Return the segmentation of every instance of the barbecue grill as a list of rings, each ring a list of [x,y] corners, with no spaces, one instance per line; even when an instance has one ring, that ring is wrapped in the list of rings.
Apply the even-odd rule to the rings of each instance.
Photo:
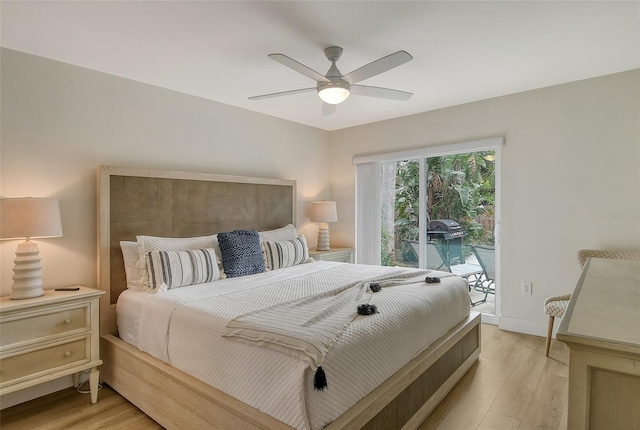
[[[463,250],[462,238],[469,234],[454,220],[444,219],[429,221],[427,233],[428,240],[436,242],[448,266],[455,264],[463,264],[465,261]]]

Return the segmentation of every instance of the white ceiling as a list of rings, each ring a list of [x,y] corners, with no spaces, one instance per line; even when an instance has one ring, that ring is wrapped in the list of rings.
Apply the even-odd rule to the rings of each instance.
[[[202,97],[327,130],[334,130],[498,96],[633,69],[640,68],[640,2],[586,1],[545,2],[361,1],[272,2],[168,1],[112,2],[106,1],[1,1],[1,46]],[[266,54],[280,52],[324,74],[329,66],[322,49],[335,44],[345,49],[338,66],[344,74],[397,50],[407,50],[415,60],[360,83],[414,92],[410,101],[395,101],[352,95],[330,116],[321,115],[321,100],[312,92],[256,101],[247,100],[249,96],[315,86],[313,81],[269,59]]]

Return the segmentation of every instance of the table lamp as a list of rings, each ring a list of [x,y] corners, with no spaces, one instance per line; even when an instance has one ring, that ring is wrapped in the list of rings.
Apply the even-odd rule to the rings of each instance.
[[[45,198],[8,198],[0,200],[0,239],[4,240],[25,238],[25,242],[19,244],[16,251],[16,258],[14,262],[12,291],[10,297],[14,299],[26,299],[44,295],[38,244],[29,240],[35,238],[60,237],[62,233],[61,219],[58,200]]]
[[[320,222],[319,226],[317,244],[316,250],[321,251],[326,251],[330,250],[329,241],[330,243],[328,222],[337,222],[337,216],[336,203],[333,201],[323,201],[319,202],[312,202],[310,221],[315,222]]]

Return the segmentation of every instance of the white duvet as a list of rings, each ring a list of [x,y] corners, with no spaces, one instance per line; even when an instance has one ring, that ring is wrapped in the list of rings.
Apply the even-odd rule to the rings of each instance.
[[[347,410],[469,314],[470,308],[467,283],[462,279],[440,271],[443,278],[440,284],[419,283],[385,288],[370,296],[369,303],[377,305],[378,313],[366,316],[358,316],[345,330],[338,341],[324,358],[322,365],[326,375],[328,387],[323,391],[313,390],[313,373],[307,362],[276,351],[223,338],[221,334],[229,321],[246,313],[320,292],[336,286],[381,275],[395,268],[318,261],[256,275],[220,280],[212,283],[180,288],[157,294],[128,290],[119,296],[117,313],[120,337],[148,353],[293,427],[300,429],[321,429]]]

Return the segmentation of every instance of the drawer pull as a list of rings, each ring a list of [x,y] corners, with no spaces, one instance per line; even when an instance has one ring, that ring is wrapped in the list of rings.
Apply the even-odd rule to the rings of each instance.
[[[64,319],[64,324],[70,324],[71,320],[70,319],[66,319],[65,321]]]
[[[68,352],[65,352],[65,357],[70,357],[72,353],[70,351],[66,351]]]

